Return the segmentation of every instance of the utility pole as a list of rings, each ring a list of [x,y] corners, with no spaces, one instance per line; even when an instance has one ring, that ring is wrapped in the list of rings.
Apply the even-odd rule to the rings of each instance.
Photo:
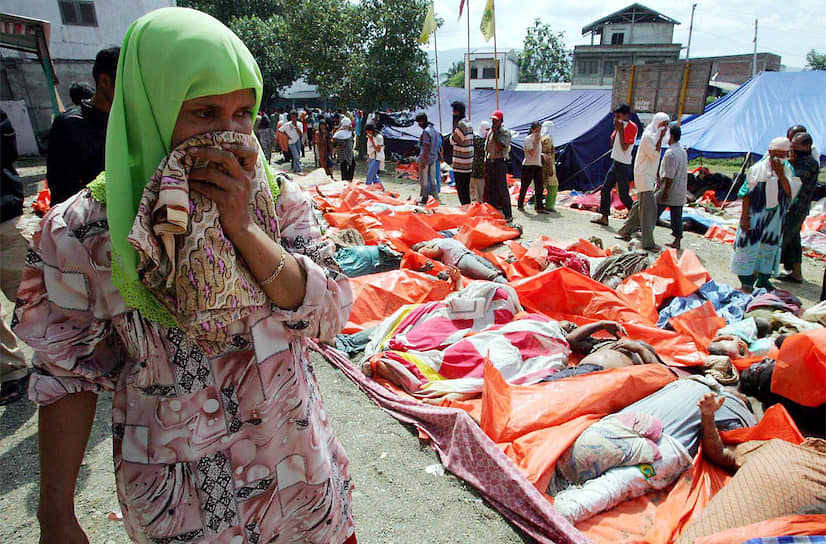
[[[754,45],[753,52],[753,64],[752,77],[756,76],[757,72],[757,45],[758,25],[758,21],[755,17],[754,30],[754,37],[753,41]]]
[[[696,3],[692,4],[692,5],[688,41],[686,52],[686,60],[690,59],[690,51],[693,28],[694,15],[697,5]]]

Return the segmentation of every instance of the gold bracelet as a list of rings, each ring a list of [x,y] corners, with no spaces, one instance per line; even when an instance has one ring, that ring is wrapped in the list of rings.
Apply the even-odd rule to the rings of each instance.
[[[266,279],[259,284],[263,287],[266,286],[274,282],[280,274],[284,267],[286,260],[285,255],[285,251],[283,247],[281,247],[280,260],[277,266],[272,274]]]

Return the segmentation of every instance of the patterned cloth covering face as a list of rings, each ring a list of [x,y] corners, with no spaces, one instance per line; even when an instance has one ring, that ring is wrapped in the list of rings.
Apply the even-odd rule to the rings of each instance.
[[[186,151],[194,147],[209,147],[221,149],[222,144],[241,145],[255,149],[257,145],[253,136],[232,132],[221,132],[196,136],[182,143],[163,160],[151,180],[147,183],[129,239],[139,256],[139,274],[143,283],[167,308],[181,328],[208,354],[220,353],[238,331],[230,330],[230,325],[268,304],[269,299],[223,232],[218,207],[211,199],[189,189],[188,177],[192,167],[201,165]],[[251,183],[250,216],[269,237],[277,241],[280,236],[278,222],[263,163],[259,157]]]

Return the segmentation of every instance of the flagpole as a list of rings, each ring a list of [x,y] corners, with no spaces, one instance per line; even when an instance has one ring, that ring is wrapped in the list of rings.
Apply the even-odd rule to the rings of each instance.
[[[435,58],[436,76],[437,98],[438,105],[439,127],[440,135],[442,132],[442,110],[441,106],[440,85],[440,79],[438,59],[437,36],[437,32],[435,27],[433,32],[434,44],[434,52]]]
[[[470,8],[469,4],[470,0],[465,0],[465,5],[467,20],[467,60],[465,68],[466,73],[467,89],[468,94],[467,115],[468,120],[471,120],[471,96],[470,73],[471,62],[470,31]]]
[[[499,104],[499,72],[498,51],[497,42],[496,23],[495,12],[494,10],[493,25],[494,53],[495,74],[496,78],[495,86],[496,100],[496,107],[498,111],[500,107]]]

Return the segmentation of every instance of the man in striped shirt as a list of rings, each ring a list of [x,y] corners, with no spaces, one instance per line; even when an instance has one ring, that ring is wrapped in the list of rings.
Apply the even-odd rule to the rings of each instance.
[[[470,184],[474,155],[473,130],[469,120],[465,117],[466,105],[460,101],[454,101],[451,105],[453,112],[453,132],[450,137],[450,141],[453,146],[453,157],[452,164],[457,191],[460,204],[464,205],[471,203],[470,192]]]

